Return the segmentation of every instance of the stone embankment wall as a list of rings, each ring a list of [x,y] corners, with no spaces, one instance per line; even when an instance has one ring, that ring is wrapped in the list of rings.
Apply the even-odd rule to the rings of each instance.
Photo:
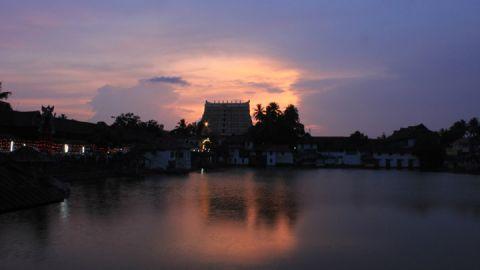
[[[47,177],[35,175],[37,174],[27,167],[15,164],[4,163],[0,165],[0,213],[38,206],[51,203],[63,201],[68,194],[67,188],[61,186],[55,185],[53,181]]]

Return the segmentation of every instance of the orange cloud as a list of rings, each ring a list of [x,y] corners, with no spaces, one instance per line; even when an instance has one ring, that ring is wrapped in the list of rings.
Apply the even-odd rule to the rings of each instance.
[[[299,71],[285,66],[274,60],[262,57],[249,56],[229,57],[207,56],[203,56],[194,58],[181,60],[174,63],[170,69],[174,74],[179,74],[191,84],[189,87],[178,89],[180,97],[174,107],[186,109],[192,111],[184,117],[191,121],[194,121],[201,117],[203,109],[203,101],[208,100],[250,100],[252,105],[259,103],[266,104],[272,101],[278,102],[282,106],[298,103],[298,98],[295,93],[289,87],[296,82],[300,75]],[[272,92],[271,89],[278,89]]]
[[[149,61],[156,63],[162,63],[162,66],[148,65],[141,68],[135,67],[130,70],[120,65],[105,63],[89,64],[81,61],[75,64],[52,65],[45,68],[40,68],[35,65],[29,72],[20,75],[14,72],[11,77],[14,81],[23,82],[18,85],[20,92],[12,96],[13,105],[19,104],[18,109],[38,109],[41,104],[52,104],[57,105],[58,113],[63,113],[81,120],[88,120],[93,117],[95,121],[101,120],[110,121],[110,119],[99,119],[98,115],[113,115],[123,111],[131,111],[137,113],[143,118],[149,118],[158,114],[158,121],[165,124],[167,128],[173,128],[172,124],[179,120],[171,118],[184,118],[188,121],[196,121],[200,119],[203,112],[204,100],[251,100],[252,109],[255,104],[261,103],[265,105],[273,100],[283,107],[289,104],[299,104],[299,96],[290,88],[300,79],[300,71],[274,59],[262,56],[250,55],[225,56],[207,55],[194,55],[189,58],[170,59],[165,65],[165,60],[153,58]],[[108,104],[112,99],[105,100],[95,108],[91,106],[91,100],[96,100],[99,87],[108,84],[120,89],[137,88],[139,80],[158,76],[162,78],[173,78],[180,77],[186,81],[182,84],[178,84],[173,87],[176,98],[173,100],[160,96],[143,104],[133,104],[129,102],[124,105]],[[109,108],[115,105],[116,111],[106,111],[102,114],[98,114],[97,107]],[[155,110],[160,111],[160,109],[169,110],[168,114],[162,113],[154,114]],[[72,101],[73,96],[82,93],[81,97]],[[139,94],[144,93],[139,90]]]

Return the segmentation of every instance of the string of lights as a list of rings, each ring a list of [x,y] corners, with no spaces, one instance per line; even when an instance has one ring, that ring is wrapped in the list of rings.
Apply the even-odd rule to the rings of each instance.
[[[49,139],[29,140],[20,139],[14,138],[10,138],[0,137],[0,151],[5,153],[12,152],[22,147],[30,147],[37,150],[42,152],[46,152],[50,154],[65,154],[80,155],[88,153],[101,153],[105,154],[124,153],[128,152],[129,147],[120,147],[110,148],[106,147],[98,146],[94,144],[77,144],[63,143],[53,142]]]

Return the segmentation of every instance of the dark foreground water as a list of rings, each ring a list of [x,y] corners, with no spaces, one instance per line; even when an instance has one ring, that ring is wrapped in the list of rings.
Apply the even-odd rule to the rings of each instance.
[[[221,172],[193,173],[187,176],[157,176],[144,179],[113,179],[73,185],[71,197],[66,202],[28,210],[0,215],[0,269],[146,269],[197,268],[350,269],[480,269],[480,176],[475,176],[399,171],[333,170],[266,170],[236,169]]]

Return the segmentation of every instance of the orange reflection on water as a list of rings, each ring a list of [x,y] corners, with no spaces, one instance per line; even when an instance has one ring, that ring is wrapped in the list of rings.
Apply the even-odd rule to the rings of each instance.
[[[183,209],[170,209],[169,217],[175,225],[175,229],[171,232],[169,245],[171,249],[175,250],[175,254],[187,258],[212,263],[240,263],[247,264],[259,262],[287,255],[296,248],[297,242],[294,227],[296,220],[296,199],[293,193],[289,192],[282,181],[267,184],[255,182],[250,178],[243,180],[231,180],[227,179],[205,180],[200,177],[192,179],[185,183],[185,189],[187,193],[178,198],[183,202],[175,201],[172,205]]]

